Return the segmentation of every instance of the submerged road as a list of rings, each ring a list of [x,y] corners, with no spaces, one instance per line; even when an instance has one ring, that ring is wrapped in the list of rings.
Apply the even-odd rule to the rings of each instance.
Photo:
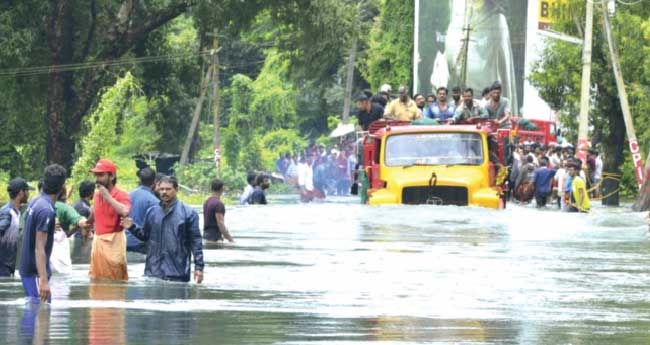
[[[647,225],[642,216],[623,209],[596,208],[592,215],[559,213],[515,206],[503,211],[474,208],[411,206],[368,207],[357,205],[355,199],[342,198],[323,204],[281,204],[264,207],[229,207],[225,219],[237,241],[234,245],[206,244],[204,285],[171,283],[141,277],[145,266],[141,257],[130,254],[128,284],[90,283],[87,276],[88,260],[81,248],[75,248],[73,274],[52,277],[53,304],[35,311],[25,306],[19,279],[0,279],[0,344],[28,342],[54,344],[335,344],[393,343],[398,344],[575,344],[650,343],[650,242]]]

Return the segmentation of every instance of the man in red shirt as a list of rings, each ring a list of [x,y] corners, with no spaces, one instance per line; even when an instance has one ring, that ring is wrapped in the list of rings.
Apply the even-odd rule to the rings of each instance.
[[[117,166],[109,159],[100,159],[91,171],[95,175],[98,191],[94,196],[93,215],[95,226],[95,236],[93,241],[89,277],[94,278],[104,278],[114,280],[128,280],[126,253],[126,238],[120,221],[129,214],[131,206],[128,193],[117,188]]]

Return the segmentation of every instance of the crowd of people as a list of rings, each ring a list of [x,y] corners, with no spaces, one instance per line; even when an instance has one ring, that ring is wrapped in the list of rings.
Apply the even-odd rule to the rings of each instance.
[[[564,146],[554,145],[546,148],[535,144],[521,144],[516,147],[510,167],[509,185],[512,191],[511,196],[514,201],[526,204],[534,199],[537,207],[545,207],[549,202],[557,204],[557,208],[569,212],[590,212],[590,197],[598,196],[598,186],[603,176],[603,162],[597,150],[589,150],[587,161],[583,162],[575,157],[573,147],[569,145]]]
[[[349,195],[358,159],[354,153],[354,141],[344,139],[338,144],[329,148],[324,145],[313,144],[298,155],[285,154],[280,156],[276,163],[276,171],[282,175],[287,183],[296,187],[300,195],[301,201],[306,202],[322,200],[328,195]],[[246,190],[242,197],[246,195]]]
[[[37,195],[30,200],[30,193],[36,189],[21,178],[12,178],[7,187],[10,200],[0,211],[0,277],[11,277],[15,274],[21,223],[22,227],[22,246],[18,269],[25,295],[32,303],[51,302],[49,280],[53,272],[67,274],[71,265],[69,239],[74,236],[74,242],[89,249],[80,251],[90,257],[89,278],[118,281],[128,281],[127,251],[139,252],[145,255],[144,275],[165,280],[190,282],[192,257],[194,262],[194,279],[197,284],[203,282],[203,239],[211,241],[224,239],[234,241],[225,224],[225,206],[221,200],[224,184],[216,178],[211,184],[212,193],[203,206],[204,227],[203,236],[199,230],[199,216],[193,208],[178,200],[177,195],[179,186],[175,177],[162,175],[149,168],[138,171],[140,185],[128,194],[117,186],[117,166],[109,159],[100,159],[91,171],[95,177],[95,182],[87,180],[79,184],[77,201],[71,206],[68,202],[69,194],[66,189],[67,170],[58,164],[50,165],[45,168]]]
[[[392,87],[386,83],[381,87],[379,93],[375,95],[368,91],[361,94],[355,99],[358,110],[356,114],[359,130],[367,131],[371,123],[380,119],[403,121],[413,121],[423,119],[435,120],[440,123],[457,123],[471,121],[475,119],[492,119],[502,128],[511,128],[511,118],[510,100],[501,95],[502,87],[498,80],[489,87],[484,89],[480,99],[476,99],[473,88],[453,87],[451,99],[449,99],[449,90],[445,87],[438,87],[435,94],[426,95],[416,94],[411,97],[407,86],[399,86],[398,91],[398,97],[393,99],[391,95]]]

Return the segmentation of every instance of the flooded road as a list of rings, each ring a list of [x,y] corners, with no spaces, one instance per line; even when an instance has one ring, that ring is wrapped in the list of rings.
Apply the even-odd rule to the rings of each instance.
[[[87,276],[88,260],[77,247],[73,257],[74,269],[72,275],[52,277],[53,304],[34,311],[25,305],[19,279],[0,279],[0,343],[34,343],[65,344],[338,344],[376,343],[417,344],[426,343],[465,344],[637,344],[650,342],[650,245],[647,225],[640,215],[621,209],[596,208],[592,215],[559,213],[515,206],[503,211],[474,208],[411,206],[370,207],[357,205],[355,199],[336,199],[324,204],[295,204],[229,208],[225,219],[237,241],[234,245],[212,244],[205,245],[205,282],[201,285],[164,282],[143,277],[143,258],[130,254],[129,274],[131,278],[127,284],[91,284]]]

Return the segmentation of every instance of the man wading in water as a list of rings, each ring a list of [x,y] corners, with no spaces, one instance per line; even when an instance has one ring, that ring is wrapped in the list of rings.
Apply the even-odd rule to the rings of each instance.
[[[53,245],[56,212],[54,206],[58,195],[63,192],[67,173],[63,167],[55,164],[45,168],[44,175],[43,191],[28,204],[25,221],[19,270],[24,291],[29,303],[51,302],[51,292],[49,286],[49,279],[51,275],[50,261]]]
[[[146,243],[147,251],[145,269],[145,276],[159,278],[164,280],[188,282],[190,278],[191,268],[191,256],[194,256],[195,271],[194,276],[195,282],[199,284],[203,281],[203,270],[204,266],[202,246],[202,239],[199,229],[199,220],[197,212],[177,199],[178,183],[174,177],[164,177],[160,180],[159,187],[161,204],[153,206],[146,212],[141,228],[133,223],[132,219],[126,218],[122,224],[135,236]]]
[[[204,238],[209,241],[217,241],[225,239],[232,243],[234,240],[225,226],[225,206],[220,199],[223,192],[223,182],[218,179],[214,179],[211,183],[211,187],[212,195],[205,202],[203,206],[204,228]],[[247,205],[250,201],[250,195],[246,201]]]
[[[100,159],[91,171],[95,175],[98,191],[94,197],[94,211],[92,215],[94,219],[96,234],[93,241],[89,277],[94,278],[105,278],[113,280],[128,280],[126,252],[126,238],[121,223],[121,219],[129,215],[131,205],[129,195],[117,187],[116,165],[108,159]]]

